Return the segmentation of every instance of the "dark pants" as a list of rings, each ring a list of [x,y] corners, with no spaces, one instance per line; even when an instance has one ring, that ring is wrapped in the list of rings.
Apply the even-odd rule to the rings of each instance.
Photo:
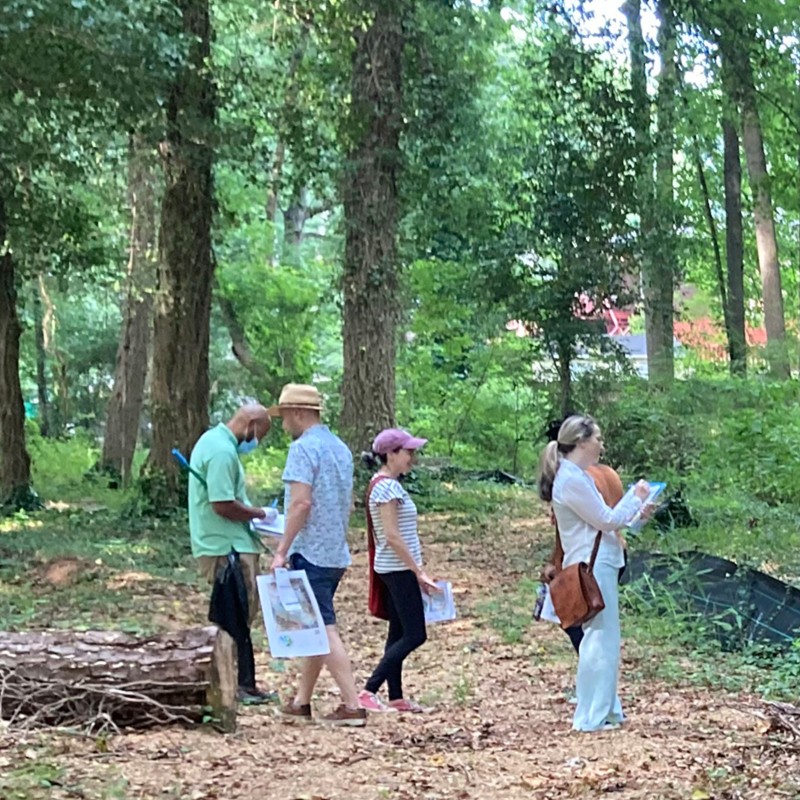
[[[255,662],[250,630],[251,613],[247,581],[238,552],[232,550],[228,557],[220,558],[214,581],[210,603],[208,618],[231,636],[237,647],[238,684],[241,689],[248,691],[255,691]]]
[[[575,625],[564,629],[569,637],[574,648],[577,654],[579,652],[580,644],[583,638],[583,629],[581,625]]]
[[[387,682],[389,701],[403,699],[402,680],[402,668],[404,659],[412,652],[426,642],[427,637],[421,591],[416,577],[411,570],[377,575],[387,588],[388,600],[389,627],[384,655],[366,684],[366,690],[375,693],[379,690],[383,683]]]

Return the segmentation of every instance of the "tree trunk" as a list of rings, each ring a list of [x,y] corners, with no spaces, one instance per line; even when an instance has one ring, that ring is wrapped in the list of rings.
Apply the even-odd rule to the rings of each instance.
[[[233,302],[223,294],[217,281],[215,285],[215,291],[214,295],[220,312],[231,339],[231,350],[233,354],[244,368],[260,381],[269,383],[270,375],[266,368],[254,356],[245,330],[239,319]]]
[[[129,148],[128,198],[131,216],[129,257],[128,261],[122,325],[116,359],[114,386],[109,403],[100,467],[104,470],[119,476],[123,485],[128,485],[137,440],[147,374],[153,303],[156,243],[155,178],[151,154],[140,137],[132,137]]]
[[[745,326],[744,281],[744,256],[741,188],[741,171],[739,139],[735,122],[737,104],[730,76],[730,67],[723,53],[723,82],[725,93],[722,120],[724,155],[724,182],[726,221],[726,248],[728,319],[728,342],[731,374],[745,377],[747,370],[747,356]]]
[[[721,46],[731,65],[731,76],[736,81],[737,97],[741,108],[742,122],[742,136],[747,168],[753,199],[757,249],[762,285],[762,294],[767,341],[767,358],[772,376],[779,379],[787,379],[790,375],[788,352],[786,344],[785,323],[777,240],[774,219],[769,178],[750,55],[727,31]]]
[[[405,3],[398,0],[377,0],[370,6],[371,21],[367,30],[358,32],[351,81],[351,121],[357,132],[346,170],[343,193],[343,201],[346,230],[343,284],[344,302],[343,338],[344,360],[341,423],[342,434],[353,450],[367,449],[375,433],[395,423],[395,381],[396,335],[399,307],[397,238],[399,213],[398,178],[401,158],[399,139],[402,126],[402,56],[404,43],[403,18]]]
[[[798,138],[796,153],[796,195],[798,198],[798,207],[795,212],[800,214],[800,136]],[[800,62],[797,65],[797,80],[795,88],[795,119],[800,121]],[[796,276],[799,296],[800,294],[800,224],[797,225],[797,246],[796,255],[797,263]],[[797,299],[800,300],[800,295]]]
[[[45,366],[49,361],[51,385],[53,389],[48,406],[47,425],[50,437],[61,436],[70,420],[69,409],[69,391],[66,366],[66,354],[56,346],[57,317],[55,305],[48,289],[46,274],[38,273],[38,297],[43,305],[41,324],[43,362]]]
[[[0,698],[0,718],[25,727],[56,726],[82,726],[96,732],[106,729],[143,728],[172,723],[199,723],[210,718],[225,731],[235,729],[237,676],[234,642],[228,634],[215,627],[203,627],[143,639],[115,631],[41,631],[18,633],[0,632],[0,678],[3,688]]]
[[[180,0],[184,32],[190,40],[188,63],[173,85],[167,111],[168,131],[162,150],[165,178],[159,238],[159,259],[154,321],[153,371],[151,389],[153,440],[143,486],[157,510],[182,501],[180,484],[171,449],[177,447],[187,456],[208,424],[209,375],[208,371],[210,308],[213,279],[211,240],[213,192],[212,174],[215,109],[214,89],[209,66],[211,32],[208,0]]]
[[[571,365],[573,352],[571,343],[557,342],[557,357],[556,362],[559,379],[559,411],[562,418],[566,417],[572,407],[572,392]]]
[[[26,449],[24,422],[24,404],[19,376],[19,344],[21,329],[16,306],[15,268],[12,251],[8,240],[7,221],[4,200],[0,194],[0,505],[12,509],[33,507],[36,503],[36,497],[31,488],[30,458]]]
[[[300,266],[299,248],[302,243],[304,227],[309,216],[308,193],[305,187],[301,187],[295,191],[290,206],[283,211],[284,227],[284,263],[289,263]]]
[[[674,12],[668,0],[658,0],[656,5],[659,18],[658,47],[661,64],[661,70],[658,82],[657,111],[655,207],[652,218],[653,234],[649,242],[650,250],[646,263],[649,267],[645,275],[645,306],[649,381],[668,386],[674,379],[674,336],[673,332],[674,314],[674,277],[677,273],[676,248],[676,209],[674,197],[674,149],[677,90],[676,37]]]
[[[657,225],[653,163],[654,147],[650,131],[651,122],[650,99],[647,89],[647,58],[641,22],[641,0],[626,0],[623,9],[627,20],[631,73],[631,88],[633,103],[633,123],[636,134],[638,149],[636,168],[636,202],[639,213],[639,239],[647,348],[648,374],[650,380],[657,383],[668,384],[674,376],[672,305],[672,264],[664,261],[664,252],[660,249],[659,238],[672,228],[669,223],[661,228]],[[669,194],[669,171],[671,167],[671,140],[668,135],[669,129],[668,101],[670,90],[674,94],[674,58],[671,67],[665,62],[659,84],[659,125],[664,135],[659,137],[659,197]],[[662,22],[658,42],[662,49],[668,49],[668,32]]]
[[[731,339],[731,329],[725,272],[723,268],[721,250],[716,222],[713,213],[709,189],[704,170],[699,141],[695,138],[694,142],[695,152],[695,160],[703,202],[704,213],[709,230],[714,258],[714,263],[724,320],[726,334],[729,344]]]
[[[46,351],[42,304],[43,276],[39,274],[32,290],[32,301],[35,341],[39,431],[44,438],[51,436],[49,397],[47,382],[47,355]]]

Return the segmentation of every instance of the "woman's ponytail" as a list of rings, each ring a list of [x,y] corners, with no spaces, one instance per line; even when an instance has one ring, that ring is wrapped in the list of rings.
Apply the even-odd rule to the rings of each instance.
[[[538,491],[541,499],[548,502],[552,501],[552,489],[559,463],[558,443],[552,440],[544,449],[540,458],[538,473]]]

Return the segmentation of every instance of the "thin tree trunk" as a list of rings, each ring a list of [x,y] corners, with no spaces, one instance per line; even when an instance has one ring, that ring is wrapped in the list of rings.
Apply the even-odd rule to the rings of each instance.
[[[731,83],[730,66],[727,58],[723,52],[723,84],[725,91],[722,119],[724,158],[724,180],[726,223],[726,251],[728,314],[729,326],[728,340],[731,374],[745,377],[747,370],[747,352],[745,328],[743,224],[742,215],[740,146],[735,120],[737,103],[734,88]]]
[[[749,180],[753,197],[757,249],[761,278],[765,325],[767,333],[767,358],[772,376],[779,379],[786,379],[791,375],[786,343],[785,322],[777,239],[772,204],[770,184],[751,62],[749,52],[733,39],[736,34],[726,32],[727,38],[723,40],[722,47],[732,66],[731,75],[735,80],[742,118],[742,137]]]
[[[727,339],[730,344],[731,334],[730,317],[725,273],[723,267],[721,250],[716,222],[713,215],[710,194],[701,155],[699,142],[695,136],[695,159],[703,201],[704,213],[709,230],[714,258],[714,263],[722,308]]]
[[[309,216],[308,193],[305,187],[301,187],[295,191],[290,206],[283,211],[284,227],[284,260],[289,263],[300,264],[299,249],[302,243],[304,226]]]
[[[270,173],[269,185],[267,194],[266,211],[267,221],[272,224],[274,233],[278,210],[280,206],[280,196],[283,179],[283,172],[286,156],[286,131],[279,130],[277,143]],[[307,26],[304,26],[299,43],[293,52],[286,71],[286,84],[283,107],[283,118],[294,111],[298,87],[296,79],[296,74],[302,60],[307,43],[309,31]],[[273,267],[281,261],[283,254],[279,249],[277,239],[274,239],[274,249],[272,259]],[[284,244],[288,238],[285,227],[284,232]]]
[[[49,437],[51,432],[50,427],[50,419],[49,396],[47,382],[47,355],[45,345],[45,340],[42,303],[42,292],[44,288],[44,277],[39,273],[32,291],[32,302],[35,340],[39,429],[42,437]]]
[[[651,381],[666,386],[674,380],[674,277],[677,273],[676,244],[675,232],[677,221],[674,194],[674,152],[677,91],[676,36],[674,12],[669,0],[658,0],[656,6],[659,19],[658,45],[661,67],[658,83],[657,112],[655,207],[653,221],[654,234],[650,241],[650,253],[646,263],[650,267],[645,286],[646,317],[649,322],[647,330],[648,374]]]
[[[148,367],[148,354],[151,332],[156,254],[156,227],[155,180],[153,156],[141,138],[133,136],[129,148],[128,200],[131,214],[130,241],[122,324],[116,359],[114,386],[109,402],[100,468],[119,476],[123,485],[128,484],[137,441]]]
[[[800,300],[800,138],[798,138],[796,154],[796,165],[797,169],[796,188],[798,200],[798,206],[795,212],[798,214],[797,235],[797,250],[796,254],[797,264],[797,270],[798,300]],[[800,120],[800,61],[797,65],[797,80],[795,88],[795,118]]]
[[[572,387],[571,374],[572,348],[571,344],[563,342],[557,342],[557,365],[559,380],[559,408],[561,417],[564,418],[572,407]]]
[[[237,315],[235,306],[229,298],[225,297],[216,282],[214,296],[231,340],[231,351],[243,367],[255,377],[261,381],[269,381],[270,374],[264,366],[253,355],[246,333]]]
[[[370,5],[371,20],[367,29],[358,33],[351,83],[352,124],[360,133],[350,154],[344,185],[343,197],[346,231],[343,284],[344,294],[343,346],[344,350],[341,427],[347,442],[355,450],[366,449],[375,433],[382,428],[393,425],[395,418],[395,380],[396,334],[399,313],[397,233],[399,215],[398,176],[401,158],[399,139],[402,126],[402,57],[404,42],[403,23],[404,1],[378,0]]]
[[[16,305],[15,267],[11,248],[8,238],[6,210],[4,199],[0,194],[0,504],[12,508],[30,507],[36,503],[36,497],[31,488],[30,458],[26,449],[24,423],[24,404],[19,376],[19,343],[21,331]]]
[[[211,236],[213,193],[212,173],[215,108],[214,89],[209,65],[211,32],[208,0],[180,0],[184,31],[190,42],[187,66],[175,79],[169,99],[167,138],[162,147],[165,181],[159,238],[159,258],[154,323],[153,373],[151,386],[153,437],[144,487],[156,507],[179,502],[182,494],[171,450],[176,447],[187,455],[208,424],[209,375],[208,370],[210,307],[213,279]],[[164,483],[155,476],[159,473],[166,477]]]
[[[38,291],[43,307],[41,330],[45,365],[49,362],[52,391],[48,405],[48,425],[49,435],[54,438],[62,435],[70,419],[69,410],[68,382],[66,374],[66,354],[56,347],[56,333],[57,323],[56,308],[48,289],[47,278],[42,272],[38,275]]]

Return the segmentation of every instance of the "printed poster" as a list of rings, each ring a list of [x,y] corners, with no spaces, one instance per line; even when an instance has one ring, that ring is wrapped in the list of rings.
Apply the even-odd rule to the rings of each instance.
[[[273,658],[293,658],[328,654],[330,650],[326,629],[316,600],[304,570],[296,571],[278,569],[272,574],[260,575],[256,578],[270,652]]]

